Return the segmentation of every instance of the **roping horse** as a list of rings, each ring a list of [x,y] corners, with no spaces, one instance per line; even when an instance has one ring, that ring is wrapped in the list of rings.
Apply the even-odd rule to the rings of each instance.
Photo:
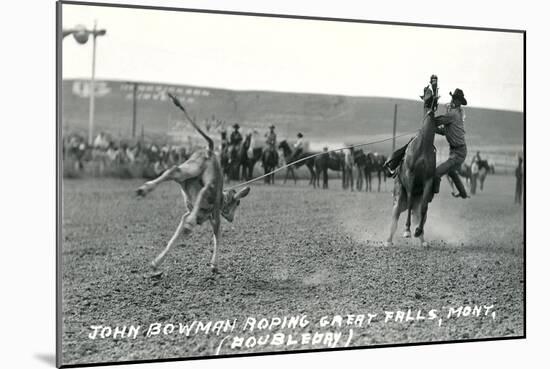
[[[403,236],[407,238],[411,237],[410,224],[411,226],[411,214],[415,216],[415,221],[418,225],[415,231],[414,236],[420,239],[422,246],[427,246],[427,242],[424,239],[424,228],[427,217],[428,205],[433,197],[433,186],[435,174],[436,162],[436,156],[434,146],[435,129],[436,129],[433,113],[429,113],[425,117],[423,126],[414,139],[410,141],[405,152],[405,156],[398,169],[398,173],[395,179],[394,186],[392,217],[392,221],[390,229],[390,234],[385,244],[391,246],[399,217],[402,212],[407,210],[407,218],[405,231]]]

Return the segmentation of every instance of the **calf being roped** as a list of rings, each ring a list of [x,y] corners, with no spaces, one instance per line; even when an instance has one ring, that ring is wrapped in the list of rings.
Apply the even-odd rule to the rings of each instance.
[[[185,236],[189,235],[194,227],[207,221],[211,223],[213,234],[213,252],[210,265],[212,271],[217,272],[218,245],[220,236],[220,225],[222,216],[231,223],[234,218],[235,212],[240,203],[241,199],[248,195],[250,188],[246,187],[239,191],[231,190],[223,191],[223,173],[221,165],[214,151],[214,145],[212,139],[205,134],[187,114],[177,98],[168,93],[172,100],[185,114],[187,118],[208,143],[208,148],[196,151],[182,164],[172,166],[157,178],[147,182],[140,187],[136,191],[139,196],[145,196],[161,183],[167,181],[174,181],[180,185],[185,202],[186,211],[183,215],[175,232],[163,251],[151,262],[153,268],[157,269],[163,261],[166,255],[181,234]]]

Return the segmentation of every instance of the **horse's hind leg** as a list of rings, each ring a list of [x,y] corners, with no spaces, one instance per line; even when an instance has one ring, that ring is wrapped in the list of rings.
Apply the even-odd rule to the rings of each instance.
[[[427,214],[429,201],[432,194],[433,180],[428,180],[425,185],[421,202],[420,217],[420,222],[417,228],[416,228],[414,236],[419,238],[422,246],[427,246],[427,242],[424,239],[424,226],[427,219]]]
[[[412,195],[411,191],[407,191],[407,205],[406,210],[407,208],[407,214],[406,227],[403,236],[405,238],[410,238],[411,236],[411,232],[410,228],[411,222],[412,202]]]
[[[392,244],[393,237],[397,228],[397,225],[400,214],[404,211],[405,207],[405,198],[402,191],[397,198],[394,198],[394,204],[392,210],[392,219],[390,227],[390,234],[388,238],[385,243],[385,246],[388,246]]]

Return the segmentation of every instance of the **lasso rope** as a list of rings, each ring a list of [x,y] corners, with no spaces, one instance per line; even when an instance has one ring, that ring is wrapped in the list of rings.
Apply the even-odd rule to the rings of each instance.
[[[361,144],[357,144],[348,146],[341,148],[325,151],[307,156],[303,158],[284,165],[270,172],[245,182],[240,183],[230,187],[226,190],[231,190],[254,182],[278,172],[284,169],[315,157],[333,152],[364,146],[385,142],[395,138],[399,138],[405,136],[414,134],[418,132],[418,130],[406,133],[392,137],[376,141]],[[194,121],[188,114],[186,110],[181,103],[177,97],[169,93],[168,95],[172,101],[178,108],[184,112],[185,116],[200,133],[211,142],[211,140],[199,129],[197,125]],[[426,113],[423,119],[424,122],[429,113]]]
[[[315,157],[327,154],[333,152],[359,147],[381,143],[388,141],[393,139],[394,137],[390,137],[385,139],[359,144],[352,145],[326,151],[310,155],[300,159],[284,165],[270,172],[254,178],[245,182],[240,183],[227,188],[227,190],[231,190],[254,182],[278,172],[284,169]],[[405,133],[395,136],[397,138],[414,134],[415,134],[419,131],[417,129],[416,131]]]

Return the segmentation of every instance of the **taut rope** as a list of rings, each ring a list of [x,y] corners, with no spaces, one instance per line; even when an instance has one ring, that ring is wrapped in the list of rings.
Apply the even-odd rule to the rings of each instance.
[[[237,184],[226,189],[229,190],[237,188],[259,180],[282,170],[290,166],[292,166],[300,162],[308,160],[312,158],[333,152],[339,151],[352,148],[370,145],[384,142],[394,139],[392,137],[380,140],[372,141],[367,143],[357,144],[331,150],[325,151],[307,156],[298,160],[286,164],[270,172],[254,178],[248,181]],[[414,134],[418,132],[418,131],[409,132],[405,133],[395,136],[397,138]]]

